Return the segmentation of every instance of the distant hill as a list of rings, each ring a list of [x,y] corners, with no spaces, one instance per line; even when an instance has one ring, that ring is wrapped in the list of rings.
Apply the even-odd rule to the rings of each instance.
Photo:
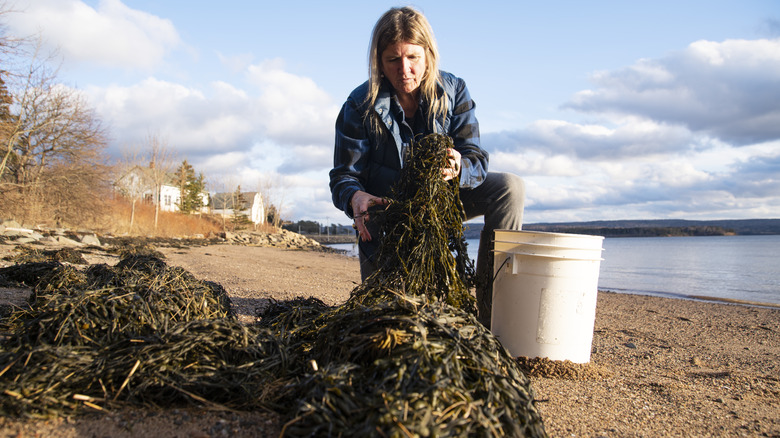
[[[769,235],[780,234],[780,219],[711,220],[696,221],[698,220],[666,219],[662,220],[624,220],[525,224],[522,229],[533,231],[562,232],[582,234],[602,235],[608,237],[642,237],[675,236],[726,235]],[[466,238],[478,238],[483,225],[482,223],[466,223]]]

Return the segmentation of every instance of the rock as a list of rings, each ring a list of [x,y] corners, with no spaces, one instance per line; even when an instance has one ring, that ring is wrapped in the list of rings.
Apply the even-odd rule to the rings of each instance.
[[[101,246],[101,243],[98,237],[94,234],[87,234],[82,236],[80,240],[82,244],[88,245]]]
[[[35,242],[38,240],[33,238],[24,236],[21,236],[16,238],[13,242],[13,243],[21,245]]]
[[[1,224],[7,228],[21,228],[21,225],[17,222],[13,220],[4,220]]]
[[[26,233],[24,233],[15,229],[10,228],[6,228],[3,233],[4,236],[9,237],[17,237],[22,236]]]
[[[41,239],[45,236],[37,232],[33,231],[29,234],[28,238],[29,237],[36,240],[36,241]]]

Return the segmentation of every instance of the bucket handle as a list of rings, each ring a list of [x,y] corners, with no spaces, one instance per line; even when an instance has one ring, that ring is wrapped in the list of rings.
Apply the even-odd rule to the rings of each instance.
[[[497,280],[498,275],[503,267],[504,267],[511,258],[508,255],[502,263],[496,271],[495,269],[495,273],[491,284],[495,283],[496,278]]]
[[[504,260],[497,270],[496,270],[492,280],[494,284],[502,268],[511,260],[513,261],[512,266],[512,273],[513,275],[518,273],[520,263],[518,261],[518,256],[529,255],[531,256],[548,258],[559,259],[577,260],[584,261],[600,261],[604,258],[591,259],[585,258],[577,258],[560,256],[548,255],[537,254],[515,253],[507,253],[509,254]]]

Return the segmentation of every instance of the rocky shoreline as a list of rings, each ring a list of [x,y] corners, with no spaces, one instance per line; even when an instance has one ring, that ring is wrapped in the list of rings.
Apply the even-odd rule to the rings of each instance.
[[[329,252],[336,251],[323,245],[315,239],[287,230],[281,229],[276,232],[237,231],[233,232],[229,231],[208,235],[198,235],[179,238],[165,238],[109,235],[99,235],[95,232],[88,230],[79,230],[36,228],[27,228],[12,220],[0,221],[0,242],[18,245],[35,244],[66,247],[102,246],[118,242],[132,240],[144,241],[154,245],[171,246],[190,246],[224,244],[272,247],[277,248],[322,251]]]

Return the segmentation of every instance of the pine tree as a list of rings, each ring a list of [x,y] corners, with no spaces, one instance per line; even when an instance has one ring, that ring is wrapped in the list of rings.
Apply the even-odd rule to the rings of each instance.
[[[183,213],[190,213],[198,211],[203,205],[203,200],[200,194],[205,191],[205,178],[201,172],[196,178],[194,169],[185,159],[176,171],[175,175],[176,183],[180,191],[180,199],[178,204],[179,210]]]

